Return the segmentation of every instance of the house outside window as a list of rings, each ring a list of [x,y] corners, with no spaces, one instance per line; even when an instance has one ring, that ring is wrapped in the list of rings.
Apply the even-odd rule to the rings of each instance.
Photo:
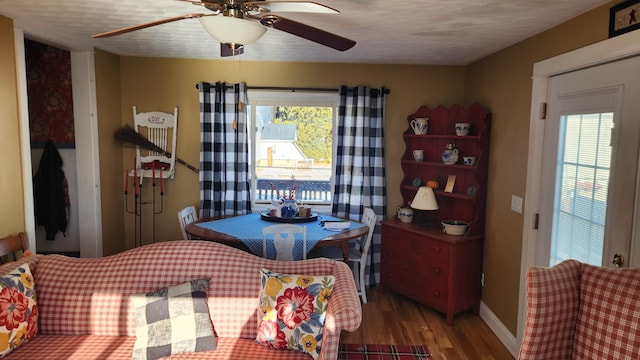
[[[250,170],[252,192],[252,209],[262,209],[279,197],[291,197],[293,189],[295,199],[304,204],[311,205],[318,209],[331,206],[333,186],[332,178],[335,154],[334,127],[339,99],[337,92],[269,91],[255,91],[249,90],[248,95],[249,100],[248,113],[249,122]]]

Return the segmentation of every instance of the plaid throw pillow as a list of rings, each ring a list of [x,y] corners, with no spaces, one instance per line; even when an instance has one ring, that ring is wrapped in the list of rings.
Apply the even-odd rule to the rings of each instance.
[[[262,287],[259,297],[258,319],[259,323],[256,341],[271,348],[297,350],[311,355],[314,359],[318,359],[322,345],[322,334],[328,302],[335,283],[335,277],[327,275],[314,276],[306,275],[292,275],[275,273],[262,268]]]
[[[216,350],[216,342],[207,304],[207,292],[210,279],[198,279],[186,283],[142,294],[131,295],[136,312],[136,341],[134,347],[132,359],[137,360],[150,360],[181,353]]]

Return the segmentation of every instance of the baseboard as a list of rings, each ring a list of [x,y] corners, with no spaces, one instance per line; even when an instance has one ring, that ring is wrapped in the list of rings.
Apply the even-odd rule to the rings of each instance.
[[[517,343],[516,337],[509,331],[495,315],[482,301],[480,304],[480,317],[487,325],[503,344],[512,355],[516,358],[519,350],[519,346]]]

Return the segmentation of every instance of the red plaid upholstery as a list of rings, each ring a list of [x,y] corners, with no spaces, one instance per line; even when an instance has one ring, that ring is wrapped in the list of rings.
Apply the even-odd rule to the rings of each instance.
[[[81,337],[75,336],[66,341],[78,341],[99,352],[100,342],[119,348],[127,337],[135,336],[135,312],[131,305],[129,295],[148,291],[181,283],[198,278],[211,277],[208,299],[212,322],[218,338],[248,339],[232,346],[230,359],[277,358],[294,359],[307,357],[294,351],[280,351],[268,356],[264,347],[254,343],[257,329],[257,310],[261,267],[282,273],[315,275],[327,273],[336,277],[336,282],[328,308],[324,330],[323,348],[319,359],[336,359],[341,330],[354,331],[359,327],[362,315],[360,302],[351,271],[346,264],[326,259],[316,259],[294,262],[279,262],[264,259],[224,245],[205,241],[181,240],[158,243],[141,247],[108,257],[91,259],[51,255],[34,257],[34,275],[40,314],[40,335],[94,335]],[[68,348],[60,342],[50,346],[44,346],[40,351],[49,357],[53,348]],[[21,352],[38,351],[35,343],[25,345]],[[206,358],[226,358],[220,348]],[[131,358],[130,347],[125,357],[119,357],[115,351],[111,358]],[[92,359],[91,353],[83,351],[82,359]],[[44,343],[50,337],[39,335],[36,339]],[[70,356],[74,345],[69,345],[66,356]],[[19,352],[15,351],[8,358],[18,357]],[[190,354],[188,358],[199,358],[197,354]],[[251,354],[243,358],[245,351]],[[96,339],[96,345],[89,345]]]
[[[614,269],[582,264],[573,260],[568,260],[550,268],[531,268],[527,273],[527,312],[524,337],[519,356],[519,360],[560,359],[617,359],[640,360],[640,269]]]
[[[37,337],[29,342],[29,346],[23,346],[13,351],[6,359],[13,360],[33,360],[37,359],[56,360],[85,360],[89,359],[112,360],[131,359],[132,351],[135,337],[120,336],[74,335],[49,335]],[[211,360],[219,359],[232,360],[308,360],[312,358],[301,352],[289,350],[275,350],[256,344],[253,340],[247,339],[220,338],[216,351],[181,354],[163,358],[168,359]]]
[[[530,268],[526,275],[527,289],[527,311],[525,323],[525,330],[519,356],[521,360],[529,359],[533,360],[546,359],[569,359],[572,351],[573,338],[579,303],[580,263],[573,260],[567,260],[551,268],[538,267]]]
[[[640,269],[613,269],[583,264],[580,291],[581,302],[576,329],[575,343],[573,353],[573,359],[640,359]]]

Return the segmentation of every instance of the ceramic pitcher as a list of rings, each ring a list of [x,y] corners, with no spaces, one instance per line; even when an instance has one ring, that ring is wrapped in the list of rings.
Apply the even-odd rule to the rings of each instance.
[[[411,223],[413,218],[413,209],[409,207],[398,207],[397,210],[397,216],[400,221],[406,223]]]
[[[412,120],[411,119],[410,125],[416,135],[423,135],[427,134],[428,126],[428,118],[416,118]]]
[[[289,218],[297,216],[298,210],[298,206],[295,199],[285,199],[283,202],[281,209],[281,216],[285,218]]]

